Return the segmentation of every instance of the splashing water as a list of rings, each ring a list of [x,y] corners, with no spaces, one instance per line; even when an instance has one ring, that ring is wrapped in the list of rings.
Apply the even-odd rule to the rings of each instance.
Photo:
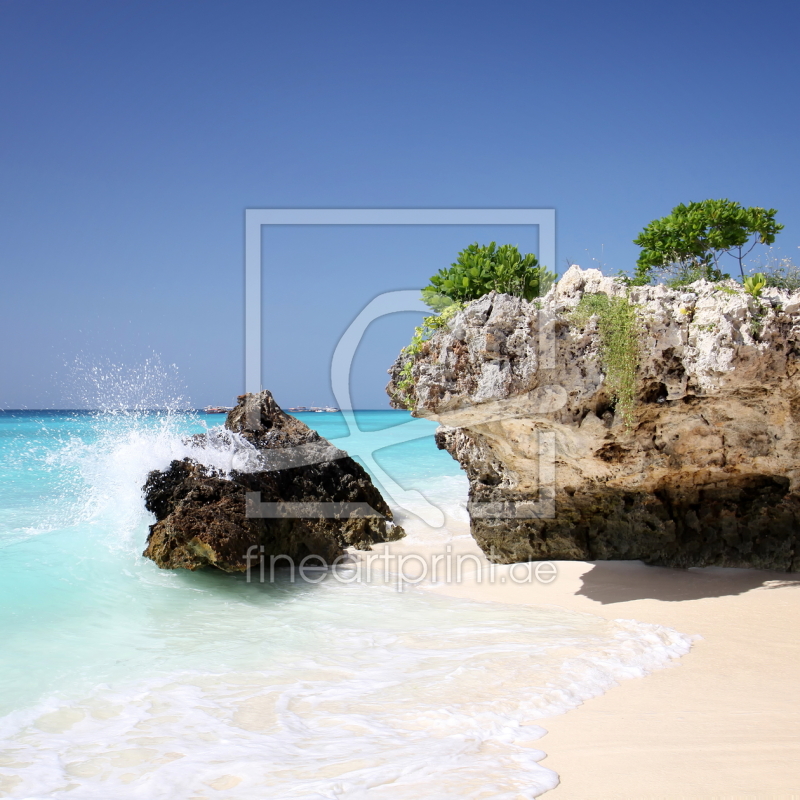
[[[168,412],[191,411],[191,406],[185,395],[185,387],[179,379],[176,365],[165,365],[158,354],[154,353],[140,364],[132,366],[123,361],[118,363],[108,359],[101,360],[78,357],[65,364],[66,375],[64,391],[70,406],[93,409],[106,414],[118,414],[126,416],[133,412],[148,412],[159,408]]]

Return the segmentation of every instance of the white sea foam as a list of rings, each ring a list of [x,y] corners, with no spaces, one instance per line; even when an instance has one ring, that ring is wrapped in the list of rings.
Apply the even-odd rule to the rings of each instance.
[[[394,798],[511,797],[534,796],[556,785],[558,776],[538,763],[544,754],[529,744],[545,732],[532,721],[567,711],[622,679],[646,674],[688,651],[689,639],[669,629],[627,621],[608,622],[591,616],[553,610],[460,602],[418,594],[398,595],[386,588],[330,584],[280,607],[251,610],[246,623],[264,630],[264,652],[258,669],[213,672],[187,670],[117,688],[99,687],[82,699],[66,701],[52,696],[33,708],[13,713],[0,722],[7,760],[2,771],[12,798],[50,797],[179,799],[214,797],[218,788],[231,798],[358,798],[378,795]],[[290,649],[270,653],[270,639],[295,625],[305,625],[307,634]]]
[[[249,584],[239,575],[169,573],[139,559],[149,518],[143,507],[141,489],[148,472],[187,456],[224,471],[252,468],[255,451],[239,438],[213,430],[203,446],[188,438],[186,415],[119,415],[96,420],[90,434],[59,441],[49,467],[64,474],[64,494],[49,500],[71,527],[71,539],[59,548],[59,538],[33,537],[19,556],[13,601],[17,622],[7,631],[17,637],[9,674],[20,681],[20,700],[0,722],[0,793],[17,800],[41,798],[179,800],[210,798],[426,798],[514,798],[539,794],[556,785],[558,776],[538,763],[544,753],[530,746],[544,731],[531,722],[566,711],[623,679],[647,674],[689,651],[690,639],[672,630],[630,621],[612,621],[556,609],[465,602],[411,590],[401,594],[386,586],[327,581],[319,586]],[[465,480],[441,475],[424,481],[427,499],[463,512]],[[446,536],[448,529],[418,528],[408,538]],[[42,599],[50,590],[59,616]],[[16,556],[12,545],[5,565]]]

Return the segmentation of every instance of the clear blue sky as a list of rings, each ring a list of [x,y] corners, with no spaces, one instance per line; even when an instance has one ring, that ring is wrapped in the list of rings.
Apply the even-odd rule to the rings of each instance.
[[[558,210],[558,271],[568,259],[586,265],[602,253],[609,272],[631,268],[638,252],[630,241],[644,225],[680,202],[720,197],[777,209],[785,228],[777,242],[788,256],[798,252],[800,227],[797,3],[341,2],[0,0],[0,341],[0,407],[64,407],[79,393],[65,364],[140,363],[153,353],[178,366],[178,379],[194,405],[230,402],[243,386],[243,220],[246,207],[553,207]],[[280,230],[273,235],[264,292],[266,384],[283,405],[330,402],[328,363],[337,339],[365,303],[381,291],[419,287],[469,242],[493,236],[527,247],[531,231],[457,230]],[[385,371],[419,318],[407,313],[375,323],[359,353],[352,377],[356,406],[385,407]]]

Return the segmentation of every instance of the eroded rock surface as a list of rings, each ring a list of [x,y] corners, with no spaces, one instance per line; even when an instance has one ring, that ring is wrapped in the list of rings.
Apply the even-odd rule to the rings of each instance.
[[[616,412],[600,365],[597,317],[577,326],[569,317],[585,292],[624,296],[628,290],[618,281],[574,265],[544,299],[532,302],[493,293],[470,304],[430,340],[414,361],[410,398],[415,414],[442,422],[436,441],[459,461],[469,477],[472,533],[491,560],[504,563],[536,559],[641,559],[649,563],[684,567],[712,565],[800,570],[800,294],[766,290],[755,300],[733,281],[715,285],[702,280],[680,291],[660,286],[631,288],[629,296],[642,323],[634,421],[628,427]],[[396,406],[405,405],[396,384],[406,357],[402,354],[390,371],[392,379],[387,389]],[[539,456],[552,445],[555,457]]]
[[[347,545],[368,550],[373,543],[398,539],[404,535],[401,527],[392,525],[392,513],[363,467],[299,420],[281,411],[268,391],[255,395],[243,395],[225,422],[226,429],[255,448],[254,469],[225,474],[190,459],[172,462],[168,470],[151,472],[144,487],[146,507],[156,515],[157,522],[151,526],[144,555],[163,568],[197,569],[208,565],[230,572],[246,570],[248,548],[256,556],[286,555],[298,563],[306,556],[317,555],[329,564],[343,553]],[[253,510],[263,504],[273,504],[276,517],[253,516]],[[247,511],[247,493],[260,493],[260,497],[251,497],[251,513]],[[319,503],[325,503],[325,517],[314,510]],[[195,446],[203,447],[203,435],[193,438]],[[285,504],[305,504],[290,509]]]

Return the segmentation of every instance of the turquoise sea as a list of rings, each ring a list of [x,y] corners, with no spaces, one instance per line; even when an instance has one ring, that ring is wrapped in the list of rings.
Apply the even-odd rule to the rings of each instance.
[[[191,412],[110,412],[0,411],[0,798],[39,798],[179,800],[210,798],[513,798],[538,795],[557,784],[557,775],[539,763],[544,754],[528,745],[544,732],[528,722],[568,710],[624,678],[643,675],[689,650],[686,638],[664,628],[546,608],[477,603],[444,598],[413,587],[399,594],[391,582],[249,583],[240,575],[162,571],[141,556],[150,519],[140,491],[148,472],[187,455],[225,470],[248,468],[248,447],[218,438],[202,450],[186,443],[187,435],[219,427],[225,417]],[[434,424],[397,411],[357,411],[353,431],[340,413],[296,415],[363,461],[386,494],[412,542],[441,543],[465,534],[467,482],[450,456],[434,447]]]

